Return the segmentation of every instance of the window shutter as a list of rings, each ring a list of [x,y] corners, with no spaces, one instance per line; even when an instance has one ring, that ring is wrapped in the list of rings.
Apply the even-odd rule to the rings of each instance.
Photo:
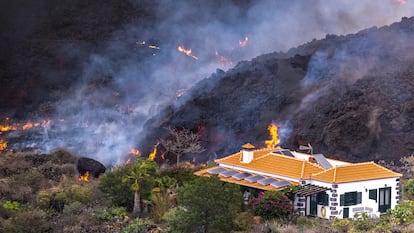
[[[344,201],[345,198],[345,195],[343,194],[341,195],[340,196],[340,206],[344,206],[345,199]]]
[[[362,202],[362,192],[357,192],[356,203],[357,204],[361,204]]]

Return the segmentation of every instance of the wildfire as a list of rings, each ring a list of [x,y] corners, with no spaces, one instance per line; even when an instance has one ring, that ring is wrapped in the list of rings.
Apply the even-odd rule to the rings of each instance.
[[[137,156],[140,156],[141,154],[141,152],[137,149],[134,148],[130,150],[130,154]]]
[[[153,161],[155,159],[157,152],[157,148],[160,143],[158,141],[154,146],[152,152],[149,154],[148,159],[149,160]]]
[[[89,180],[88,181],[89,175],[89,171],[86,171],[83,175],[79,176],[79,181],[83,181],[88,182]]]
[[[248,43],[249,40],[247,36],[242,40],[239,40],[239,46],[241,47],[245,47]]]
[[[219,59],[221,63],[225,64],[232,65],[233,63],[230,59],[222,55],[216,50],[215,52],[215,56]]]
[[[196,60],[198,60],[198,57],[197,57],[192,54],[192,50],[190,49],[186,49],[182,46],[178,46],[178,48],[177,48],[179,52],[181,52],[190,57]]]
[[[42,127],[44,128],[50,125],[52,121],[49,119],[45,120],[41,121],[43,122],[30,122],[30,121],[23,124],[18,123],[1,125],[0,123],[0,135],[2,132],[6,132],[20,130],[27,130],[31,129],[35,127]],[[8,121],[8,117],[6,120]]]
[[[8,142],[2,139],[0,139],[0,152],[6,149],[8,145]]]
[[[150,44],[149,46],[148,44],[148,48],[153,49],[161,50],[160,49],[160,47],[155,45]],[[137,41],[136,44],[139,45],[144,46],[148,43],[145,41]]]
[[[276,146],[276,145],[280,143],[280,141],[278,131],[278,126],[276,124],[272,124],[268,126],[267,130],[268,130],[271,137],[271,140],[266,140],[265,142],[268,148],[272,148]]]

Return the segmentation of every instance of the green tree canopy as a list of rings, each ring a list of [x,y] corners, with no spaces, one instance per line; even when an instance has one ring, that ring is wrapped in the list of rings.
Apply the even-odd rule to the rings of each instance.
[[[239,186],[234,184],[221,182],[217,176],[211,177],[199,177],[185,184],[179,189],[178,203],[179,207],[175,221],[173,221],[173,228],[182,232],[192,232],[197,228],[202,229],[206,232],[230,232],[233,227],[235,217],[239,211],[242,203],[242,195]]]

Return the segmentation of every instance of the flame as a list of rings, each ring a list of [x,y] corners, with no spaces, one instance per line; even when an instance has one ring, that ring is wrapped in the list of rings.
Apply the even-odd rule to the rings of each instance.
[[[149,45],[148,48],[160,50],[160,47],[153,45]]]
[[[280,141],[278,131],[278,126],[276,124],[272,124],[268,126],[267,130],[268,130],[271,137],[271,140],[266,140],[265,142],[268,148],[272,148],[278,144],[280,143]]]
[[[83,181],[88,182],[89,180],[88,181],[89,175],[89,171],[86,171],[83,175],[79,176],[79,181]]]
[[[130,154],[137,156],[141,156],[141,152],[137,149],[133,148],[130,150]]]
[[[30,122],[30,121],[23,124],[17,123],[6,125],[1,125],[0,123],[0,135],[2,132],[6,132],[20,130],[28,130],[35,127],[40,127],[40,126],[44,128],[50,125],[52,121],[49,119],[45,120],[41,121],[43,122]],[[6,121],[10,120],[8,119],[10,118],[6,118]]]
[[[216,50],[215,51],[215,55],[219,60],[222,63],[228,65],[232,65],[233,63],[233,61],[232,61],[228,58],[222,55]]]
[[[245,40],[239,40],[239,45],[240,47],[244,47],[248,44],[248,40],[249,40],[247,36],[243,39]]]
[[[8,142],[2,139],[0,139],[0,152],[6,149],[8,145]]]
[[[403,5],[407,3],[407,0],[394,0],[395,3],[399,5]]]
[[[166,151],[161,154],[161,159],[164,160],[165,160]]]
[[[158,141],[154,146],[152,152],[149,154],[148,159],[149,160],[153,161],[155,158],[157,152],[157,148],[160,143]]]
[[[17,126],[15,125],[0,125],[0,132],[5,132],[17,130]]]
[[[182,46],[178,46],[178,51],[183,53],[190,57],[191,57],[196,60],[198,60],[198,57],[197,57],[193,55],[192,54],[192,50],[190,49],[186,49]]]

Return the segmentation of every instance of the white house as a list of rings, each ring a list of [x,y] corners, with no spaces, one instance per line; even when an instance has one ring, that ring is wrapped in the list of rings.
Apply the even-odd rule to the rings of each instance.
[[[372,162],[352,163],[325,158],[322,154],[308,154],[284,149],[280,147],[260,149],[255,149],[253,145],[247,143],[240,152],[215,160],[217,166],[202,170],[194,174],[204,176],[218,175],[222,181],[234,183],[245,186],[262,190],[280,190],[290,185],[294,185],[302,187],[295,194],[294,207],[301,215],[310,216],[317,216],[323,218],[352,218],[355,214],[364,212],[373,217],[377,217],[388,209],[393,208],[399,204],[401,194],[400,179],[401,175]]]

